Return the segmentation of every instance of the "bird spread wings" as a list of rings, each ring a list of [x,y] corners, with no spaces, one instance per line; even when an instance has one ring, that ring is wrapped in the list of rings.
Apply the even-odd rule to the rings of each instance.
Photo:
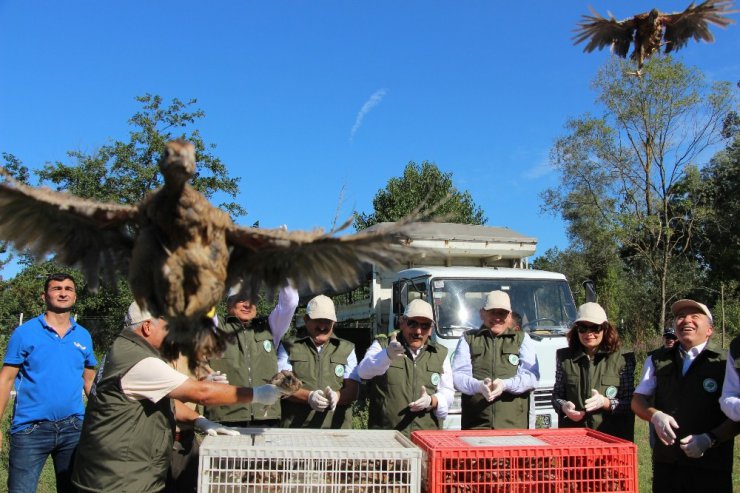
[[[733,3],[729,1],[716,2],[712,1],[706,1],[697,6],[691,5],[683,12],[665,15],[665,30],[664,39],[666,43],[665,51],[666,53],[680,49],[692,38],[697,41],[713,42],[714,38],[709,29],[709,23],[724,28],[735,21],[723,15],[739,12],[735,10],[729,10]]]
[[[609,12],[609,19],[602,18],[593,8],[589,7],[593,15],[584,15],[582,20],[578,25],[577,29],[578,33],[574,38],[574,44],[578,44],[586,40],[590,40],[584,49],[585,52],[591,52],[596,49],[600,50],[605,47],[612,46],[613,52],[621,57],[626,57],[633,39],[633,32],[636,27],[636,23],[633,18],[617,21]]]
[[[132,231],[139,211],[135,206],[98,202],[79,198],[73,195],[44,188],[34,188],[15,181],[4,169],[0,168],[0,174],[4,179],[0,186],[0,238],[10,241],[19,250],[29,249],[38,258],[50,253],[56,253],[56,260],[61,263],[80,267],[93,287],[101,272],[106,279],[114,279],[117,272],[126,272],[133,244]]]

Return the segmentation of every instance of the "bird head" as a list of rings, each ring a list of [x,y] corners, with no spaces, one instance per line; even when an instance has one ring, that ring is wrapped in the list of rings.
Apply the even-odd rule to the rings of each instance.
[[[195,150],[192,144],[182,139],[178,139],[167,143],[165,150],[159,163],[160,169],[166,181],[175,184],[183,184],[193,176],[195,172]]]

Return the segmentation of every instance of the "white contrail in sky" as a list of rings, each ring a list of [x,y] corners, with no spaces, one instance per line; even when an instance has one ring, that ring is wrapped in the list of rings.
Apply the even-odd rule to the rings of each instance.
[[[376,106],[380,103],[387,92],[386,89],[379,89],[373,93],[367,101],[363,105],[357,115],[356,120],[351,130],[350,137],[350,141],[352,141],[356,132],[360,127],[366,115]]]

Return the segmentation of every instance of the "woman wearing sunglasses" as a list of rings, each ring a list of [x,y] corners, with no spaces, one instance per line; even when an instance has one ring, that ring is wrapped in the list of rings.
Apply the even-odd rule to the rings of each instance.
[[[557,351],[556,378],[553,394],[553,407],[559,413],[559,427],[589,427],[631,441],[634,437],[634,416],[630,407],[634,386],[635,354],[621,350],[618,334],[614,326],[608,322],[605,311],[599,304],[591,302],[579,306],[577,318],[567,335],[569,346]]]

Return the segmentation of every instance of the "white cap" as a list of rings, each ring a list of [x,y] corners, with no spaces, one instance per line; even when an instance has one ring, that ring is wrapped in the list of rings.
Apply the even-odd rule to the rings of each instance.
[[[482,310],[502,309],[510,312],[512,311],[511,307],[510,298],[508,294],[503,291],[498,290],[489,292],[486,298],[486,301]]]
[[[427,302],[421,299],[413,299],[407,306],[404,315],[409,318],[418,317],[425,318],[433,322],[433,313],[432,306]]]
[[[600,325],[607,321],[607,316],[603,308],[598,303],[592,302],[582,304],[578,309],[577,318],[574,323],[583,322],[588,322],[596,325]]]
[[[125,324],[128,326],[132,326],[137,325],[145,321],[155,319],[147,310],[142,310],[134,300],[130,305],[125,318]]]
[[[336,315],[333,301],[328,297],[324,295],[319,295],[309,301],[306,310],[306,315],[311,319],[327,319],[336,322]]]
[[[689,299],[682,299],[675,302],[671,307],[671,313],[675,316],[683,309],[689,307],[699,309],[703,313],[709,318],[710,323],[713,323],[713,319],[712,315],[710,311],[706,305]]]

